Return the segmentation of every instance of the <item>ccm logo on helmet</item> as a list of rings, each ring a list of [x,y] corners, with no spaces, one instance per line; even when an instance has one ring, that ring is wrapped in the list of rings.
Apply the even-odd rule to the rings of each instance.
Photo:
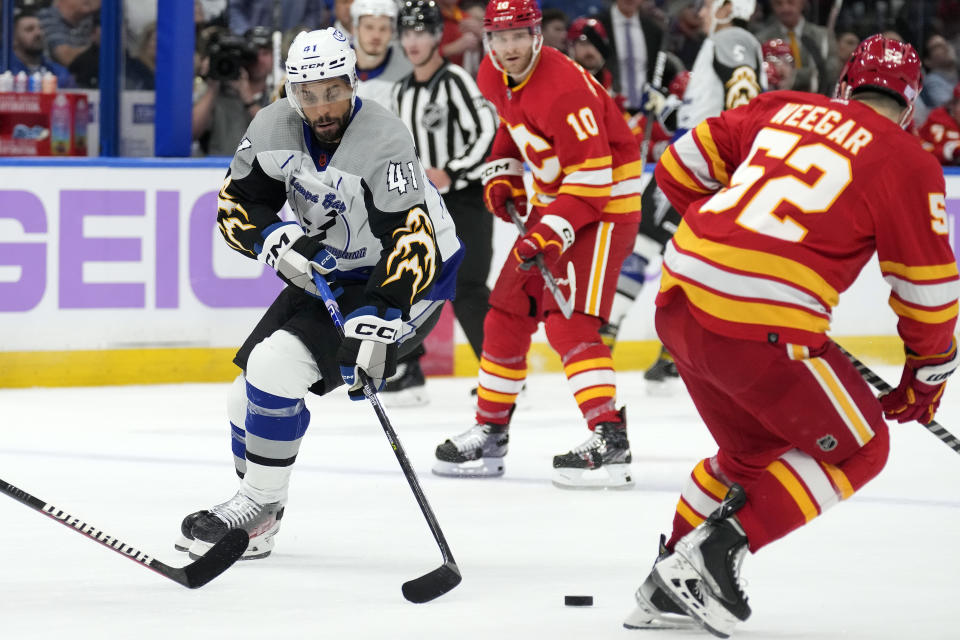
[[[365,323],[358,323],[353,332],[358,336],[375,336],[386,341],[395,341],[397,336],[397,332],[395,328]]]

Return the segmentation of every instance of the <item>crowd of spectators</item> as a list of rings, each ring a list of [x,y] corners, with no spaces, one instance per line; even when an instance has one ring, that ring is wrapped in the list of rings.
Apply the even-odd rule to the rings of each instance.
[[[878,32],[910,42],[918,50],[925,67],[924,87],[917,105],[914,123],[919,132],[931,112],[943,107],[952,114],[960,78],[960,0],[889,0],[882,3],[864,0],[759,0],[749,29],[771,50],[786,51],[769,58],[774,87],[831,94],[841,67],[856,45],[866,36]],[[282,53],[297,32],[332,25],[352,36],[351,0],[194,0],[197,37],[194,124],[197,154],[232,153],[229,141],[245,128],[256,111],[278,95],[273,71],[282,61],[275,60],[269,33],[283,32]],[[671,55],[667,79],[691,67],[705,36],[699,10],[705,0],[542,0],[544,44],[570,53],[569,29],[578,17],[596,18],[604,33],[597,50],[612,81],[611,89],[629,112],[636,112],[653,73],[653,64],[661,44]],[[62,87],[97,88],[100,32],[99,21],[101,0],[18,0],[10,69],[53,72]],[[152,90],[156,55],[156,3],[125,0],[124,89]],[[440,54],[475,74],[484,53],[482,21],[486,0],[437,0],[445,20]],[[247,44],[237,48],[236,70],[226,78],[210,67],[210,49],[223,51],[236,38]]]

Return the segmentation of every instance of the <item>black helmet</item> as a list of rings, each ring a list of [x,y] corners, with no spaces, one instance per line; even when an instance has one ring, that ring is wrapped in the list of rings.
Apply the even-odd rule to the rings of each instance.
[[[398,17],[398,33],[405,30],[428,31],[437,36],[441,35],[443,31],[443,19],[439,7],[434,0],[406,0],[400,9]]]

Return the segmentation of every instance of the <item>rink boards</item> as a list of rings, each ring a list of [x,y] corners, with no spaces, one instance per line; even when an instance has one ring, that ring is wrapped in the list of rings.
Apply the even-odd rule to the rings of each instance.
[[[216,227],[217,194],[227,163],[223,158],[185,161],[141,160],[47,160],[0,162],[0,387],[79,385],[229,380],[238,373],[230,361],[235,350],[282,286],[272,270],[227,248]],[[885,305],[889,291],[874,260],[842,299],[833,319],[833,336],[868,359],[896,363],[902,348],[896,336],[896,315]],[[648,284],[626,321],[614,356],[619,369],[645,368],[656,351],[652,304],[660,266],[652,265]],[[477,363],[449,312],[428,343],[429,371],[438,374],[475,375]],[[947,212],[952,242],[960,212],[960,171],[949,169],[947,173]],[[511,226],[497,221],[491,284],[515,236]],[[531,371],[559,370],[559,363],[539,333],[531,355]]]

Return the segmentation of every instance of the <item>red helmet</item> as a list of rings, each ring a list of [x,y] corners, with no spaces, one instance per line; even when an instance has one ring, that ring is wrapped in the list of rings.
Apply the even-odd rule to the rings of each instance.
[[[762,45],[763,58],[767,61],[777,61],[786,62],[792,64],[794,60],[790,46],[783,40],[779,38],[775,38],[765,41]]]
[[[861,87],[875,88],[897,97],[907,107],[912,106],[922,88],[921,61],[911,44],[885,38],[878,34],[869,37],[860,43],[840,73],[836,92],[837,97],[849,97],[839,95],[839,85],[845,82],[850,90],[855,90]]]
[[[571,43],[583,40],[588,42],[593,45],[604,58],[608,58],[611,53],[609,39],[603,24],[593,18],[581,17],[576,19],[572,22],[568,31],[568,39]]]
[[[538,28],[542,20],[542,13],[536,0],[490,0],[486,8],[484,19],[484,31],[497,31],[521,28]]]
[[[668,86],[668,92],[673,95],[681,99],[683,98],[686,88],[689,83],[691,75],[691,71],[685,70],[676,74],[675,76]]]

